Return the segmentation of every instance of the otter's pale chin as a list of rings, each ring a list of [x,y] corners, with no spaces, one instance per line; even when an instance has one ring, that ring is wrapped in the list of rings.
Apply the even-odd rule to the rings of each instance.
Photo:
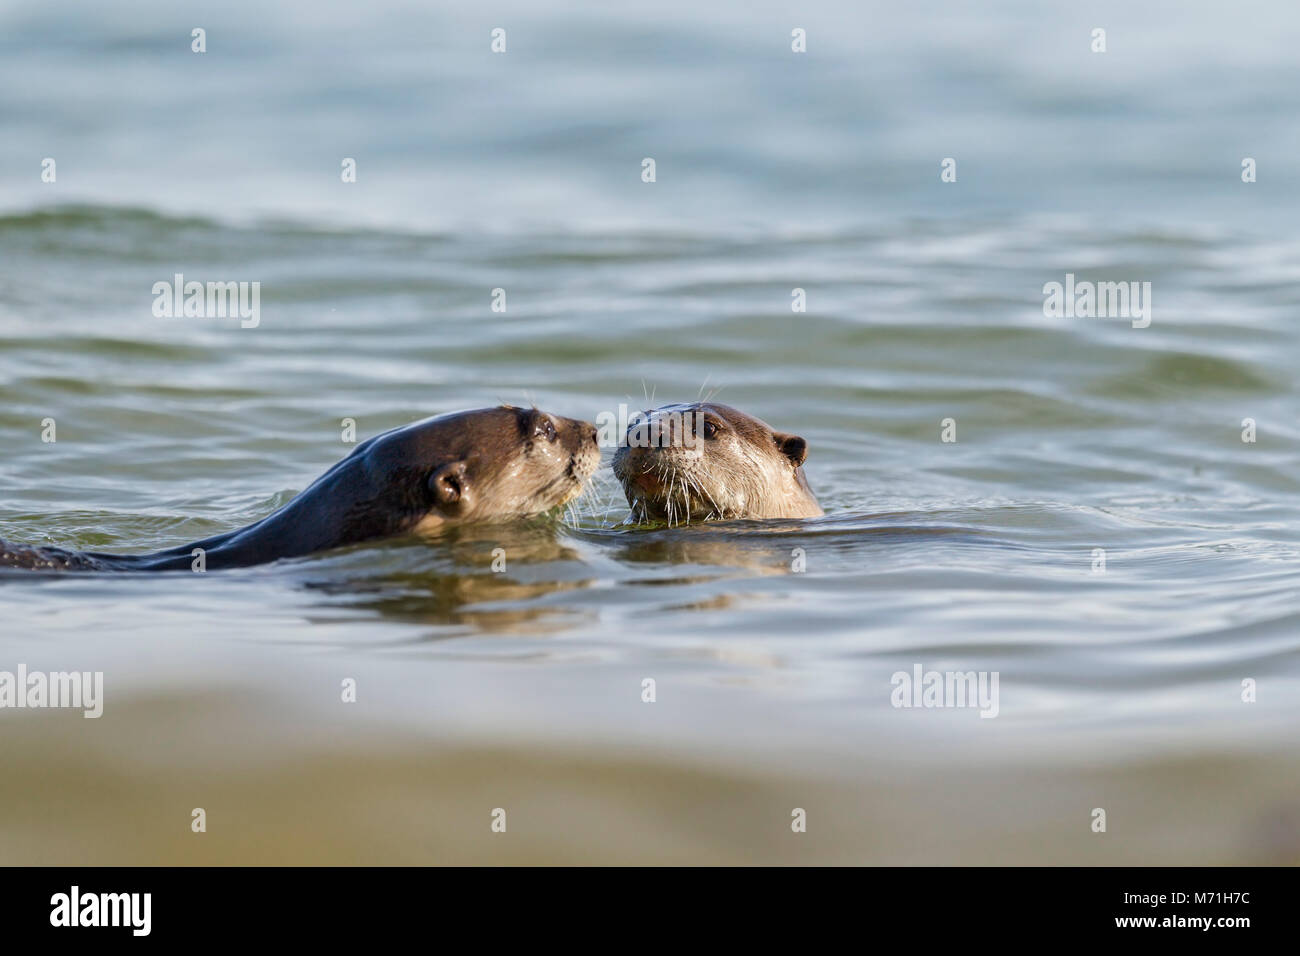
[[[448,521],[441,515],[431,512],[422,517],[414,526],[411,530],[414,534],[423,536],[434,535],[446,527]]]
[[[562,495],[552,507],[558,507],[566,505],[581,496],[583,490],[583,486],[582,482],[575,479],[572,484],[569,490]]]

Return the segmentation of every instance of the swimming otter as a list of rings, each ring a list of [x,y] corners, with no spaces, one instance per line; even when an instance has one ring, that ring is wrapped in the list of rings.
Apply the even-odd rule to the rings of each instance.
[[[713,403],[668,405],[642,414],[629,423],[628,432],[613,461],[613,472],[622,485],[635,521],[666,520],[670,525],[695,519],[807,518],[824,514],[807,482],[801,466],[807,455],[807,444],[802,437],[773,431],[767,424],[732,407]]]
[[[366,440],[283,507],[253,525],[180,547],[144,555],[114,555],[0,543],[0,567],[58,570],[187,570],[193,567],[195,549],[202,549],[206,570],[254,565],[388,536],[429,531],[445,523],[520,517],[545,512],[578,496],[601,458],[595,425],[538,411],[504,406],[441,415],[392,430]]]

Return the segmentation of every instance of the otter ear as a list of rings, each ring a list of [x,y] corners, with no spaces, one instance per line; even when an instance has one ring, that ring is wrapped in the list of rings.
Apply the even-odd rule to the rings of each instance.
[[[803,438],[792,434],[774,432],[774,441],[779,451],[792,462],[795,467],[800,466],[807,458],[807,443]]]
[[[435,502],[444,509],[455,506],[462,498],[466,492],[466,477],[467,469],[465,460],[460,460],[441,465],[429,477],[427,483],[428,489]]]

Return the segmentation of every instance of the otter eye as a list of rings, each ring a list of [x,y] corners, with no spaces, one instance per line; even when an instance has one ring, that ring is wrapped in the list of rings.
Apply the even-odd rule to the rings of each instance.
[[[713,421],[706,419],[703,428],[705,439],[715,439],[719,430],[717,425]]]
[[[552,421],[548,418],[544,418],[538,422],[535,432],[536,437],[543,437],[549,442],[555,442],[558,437],[556,429]]]

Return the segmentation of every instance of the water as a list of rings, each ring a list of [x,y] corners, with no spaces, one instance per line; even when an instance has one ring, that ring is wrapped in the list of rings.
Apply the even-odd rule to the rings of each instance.
[[[1295,176],[1299,12],[1275,5],[1101,5],[1095,10],[926,8],[660,5],[644,15],[579,5],[543,16],[521,5],[438,11],[384,2],[361,11],[236,4],[178,16],[164,5],[0,12],[0,538],[101,550],[165,548],[256,521],[345,454],[343,418],[363,437],[437,412],[507,401],[585,418],[709,393],[809,440],[808,477],[828,515],[819,521],[630,531],[610,472],[574,512],[507,527],[460,529],[438,544],[396,541],[214,575],[0,575],[0,669],[104,670],[106,715],[4,710],[0,859],[6,862],[800,862],[1228,863],[1300,861],[1295,725],[1300,717],[1296,388],[1300,255]],[[153,317],[153,282],[185,277],[262,282],[261,323]],[[1152,322],[1044,317],[1042,287],[1066,277],[1152,282]],[[891,675],[915,667],[1000,674],[999,713],[891,707]],[[808,29],[809,54],[789,53],[791,27]],[[1087,51],[1092,26],[1108,28],[1108,53]],[[508,28],[508,53],[487,52],[492,27]],[[495,807],[509,812],[509,839],[488,830]],[[208,29],[208,54],[188,52],[194,25]],[[358,183],[339,182],[341,158],[358,159]],[[808,810],[808,833],[790,834],[792,808]],[[187,829],[200,805],[211,822],[202,838]],[[1259,182],[1240,182],[1244,156],[1258,160]],[[958,182],[938,181],[946,156],[958,158]],[[57,159],[57,183],[39,182],[44,156]],[[791,289],[806,289],[808,312],[791,312]],[[1096,807],[1108,811],[1108,833],[1089,830]],[[506,289],[507,312],[491,312],[491,289]],[[657,182],[640,181],[645,156],[657,159]],[[340,702],[342,680],[357,681],[357,703]]]

